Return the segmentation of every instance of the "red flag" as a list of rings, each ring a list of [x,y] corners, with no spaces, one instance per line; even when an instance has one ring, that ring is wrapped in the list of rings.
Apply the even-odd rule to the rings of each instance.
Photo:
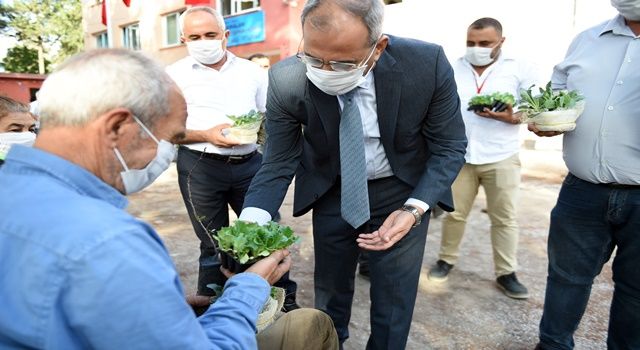
[[[203,4],[210,5],[210,1],[208,0],[185,0],[185,5],[201,5]]]
[[[106,1],[104,0],[102,2],[101,15],[102,19],[102,23],[105,25],[107,25],[106,5]],[[123,2],[125,5],[125,6],[129,7],[130,5],[131,0],[123,0]]]

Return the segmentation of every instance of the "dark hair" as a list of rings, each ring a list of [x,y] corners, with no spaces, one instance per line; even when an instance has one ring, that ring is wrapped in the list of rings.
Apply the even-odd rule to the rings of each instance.
[[[4,118],[11,113],[30,113],[29,106],[25,104],[5,96],[0,96],[0,119]]]
[[[492,27],[496,30],[498,34],[502,35],[502,26],[500,22],[493,18],[486,17],[475,20],[469,27],[469,29],[483,29],[488,27]]]
[[[267,58],[269,57],[261,53],[257,53],[248,57],[247,59],[251,61],[251,60],[256,59],[260,59]]]

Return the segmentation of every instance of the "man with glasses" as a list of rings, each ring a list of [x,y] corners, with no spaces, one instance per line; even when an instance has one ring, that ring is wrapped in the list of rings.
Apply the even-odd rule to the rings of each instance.
[[[294,215],[298,217],[313,209],[313,226],[315,257],[315,306],[332,316],[342,344],[348,337],[348,327],[353,296],[355,268],[360,249],[368,250],[370,257],[371,283],[371,333],[367,347],[371,349],[404,348],[410,328],[428,225],[428,210],[437,204],[449,211],[453,209],[450,187],[464,161],[466,140],[453,73],[442,49],[436,45],[382,34],[384,4],[379,0],[308,0],[302,12],[304,44],[298,56],[284,60],[271,68],[267,101],[267,141],[264,160],[247,193],[241,219],[265,222],[277,211],[295,174]]]

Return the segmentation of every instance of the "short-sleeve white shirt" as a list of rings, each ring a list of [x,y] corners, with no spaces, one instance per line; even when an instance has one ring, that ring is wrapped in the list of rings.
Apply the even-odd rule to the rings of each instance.
[[[220,124],[233,122],[226,116],[244,114],[252,110],[263,112],[266,110],[266,99],[268,80],[266,71],[251,61],[237,57],[227,50],[227,60],[220,70],[216,70],[201,64],[190,56],[184,58],[168,66],[166,70],[181,89],[187,103],[187,109],[188,115],[186,124],[187,130],[206,130]],[[210,143],[195,143],[184,145],[191,149],[203,152],[227,155],[243,155],[256,150],[256,144],[239,145],[229,148],[217,147]]]

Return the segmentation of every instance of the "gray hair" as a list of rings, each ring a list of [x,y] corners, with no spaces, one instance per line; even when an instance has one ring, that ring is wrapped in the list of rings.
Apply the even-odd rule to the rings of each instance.
[[[217,11],[213,8],[208,6],[195,6],[188,9],[179,17],[179,21],[181,33],[184,33],[184,21],[187,15],[196,12],[205,12],[210,14],[217,20],[218,24],[222,31],[226,30],[226,27],[223,16]]]
[[[368,30],[369,34],[368,44],[373,45],[381,37],[384,15],[384,3],[380,0],[307,0],[302,12],[301,19],[303,27],[306,19],[318,8],[327,3],[334,3],[342,9],[356,17],[361,18]],[[327,25],[328,23],[314,23],[314,25]]]
[[[78,54],[65,61],[54,73],[50,74],[43,84],[38,99],[40,116],[43,126],[82,126],[98,116],[116,108],[126,108],[149,128],[153,127],[156,121],[168,115],[170,110],[168,99],[170,90],[175,83],[155,61],[137,52],[123,49],[97,49]]]

